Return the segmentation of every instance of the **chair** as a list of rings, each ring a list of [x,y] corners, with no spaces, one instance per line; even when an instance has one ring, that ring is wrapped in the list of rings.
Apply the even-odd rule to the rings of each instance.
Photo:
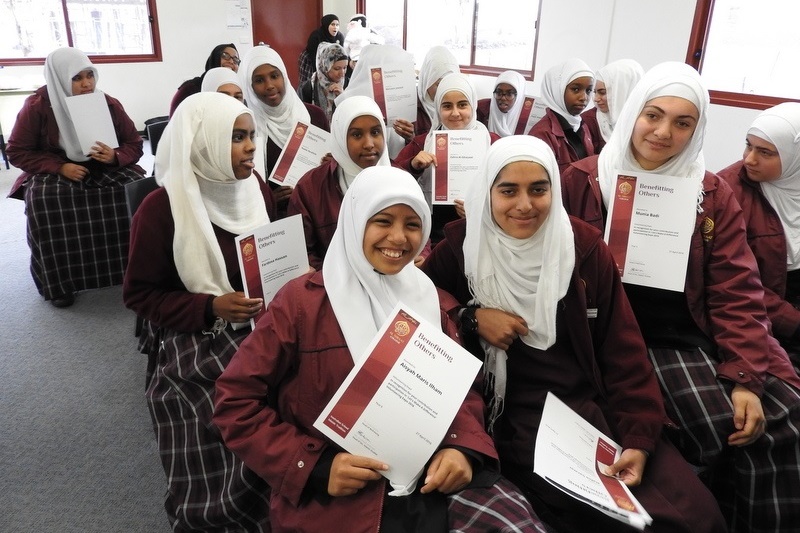
[[[132,219],[140,204],[149,193],[158,188],[158,185],[154,176],[150,176],[125,184],[125,192],[127,208],[130,220]],[[137,315],[135,323],[135,336],[138,337],[141,333],[143,325],[143,318]]]
[[[146,129],[147,137],[150,142],[152,156],[156,154],[157,146],[159,141],[168,122],[169,117],[158,117],[155,119],[151,119],[146,125]]]

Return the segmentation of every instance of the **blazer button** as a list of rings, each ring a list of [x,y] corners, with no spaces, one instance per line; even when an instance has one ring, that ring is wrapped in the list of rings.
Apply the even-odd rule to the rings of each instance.
[[[738,373],[738,377],[743,378],[745,377],[745,373],[741,371],[739,372]]]
[[[451,435],[450,433],[450,438],[455,439],[457,438],[457,434],[453,433]]]
[[[304,461],[300,460],[302,461],[298,461],[297,466],[299,468],[303,468],[304,466]]]

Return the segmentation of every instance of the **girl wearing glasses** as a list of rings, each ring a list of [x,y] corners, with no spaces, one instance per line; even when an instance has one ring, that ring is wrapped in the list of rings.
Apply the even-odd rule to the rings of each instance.
[[[202,82],[208,71],[216,67],[224,67],[228,68],[234,72],[237,72],[241,61],[236,46],[232,43],[218,45],[213,49],[206,62],[204,71],[201,75],[186,81],[180,85],[171,102],[169,115],[172,116],[176,108],[184,99],[193,94],[201,92]]]
[[[525,78],[519,73],[515,71],[505,71],[497,77],[492,97],[479,100],[477,110],[478,120],[485,124],[491,133],[495,133],[501,137],[518,134],[526,134],[525,128],[527,120],[520,120],[524,104]]]

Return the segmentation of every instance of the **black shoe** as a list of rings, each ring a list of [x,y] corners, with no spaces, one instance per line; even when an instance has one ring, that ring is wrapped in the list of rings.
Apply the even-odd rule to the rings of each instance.
[[[73,305],[75,301],[75,297],[74,293],[68,293],[51,299],[50,302],[54,307],[59,308],[65,308]]]

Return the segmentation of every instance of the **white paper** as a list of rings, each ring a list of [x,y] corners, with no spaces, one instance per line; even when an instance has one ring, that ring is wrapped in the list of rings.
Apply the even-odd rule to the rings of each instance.
[[[319,166],[323,157],[330,152],[330,133],[314,125],[298,121],[292,134],[287,141],[269,177],[269,181],[283,185],[294,187],[301,178],[309,171]]]
[[[653,520],[622,481],[601,474],[599,469],[608,466],[597,461],[597,455],[609,450],[616,462],[622,450],[621,447],[595,428],[554,395],[548,392],[536,440],[534,459],[534,472],[560,490],[616,519],[629,524],[641,530]],[[615,498],[609,490],[618,491],[619,495]],[[604,483],[613,482],[611,490]]]
[[[615,258],[624,282],[639,285],[675,291],[684,291],[690,244],[696,218],[697,198],[700,182],[695,179],[638,172],[619,173],[626,181],[615,180],[615,187],[605,229],[605,239]],[[619,244],[623,242],[627,235],[627,248],[620,248]],[[625,214],[630,210],[631,219],[628,224]]]
[[[438,447],[461,406],[481,366],[480,361],[435,326],[422,320],[408,306],[399,303],[370,345],[316,421],[313,426],[351,454],[376,458],[386,463],[390,469],[382,474],[393,483],[405,486],[414,481]]]
[[[103,143],[112,148],[117,148],[119,145],[112,119],[104,93],[100,92],[95,92],[87,94],[66,97],[65,101],[74,125],[82,153],[88,156],[92,147],[96,145],[98,141]]]
[[[237,254],[244,287],[245,296],[249,298],[263,298],[264,302],[261,313],[250,322],[253,327],[266,310],[268,304],[283,285],[293,279],[309,271],[309,265],[301,215],[297,214],[262,226],[249,233],[236,236]]]
[[[464,199],[467,188],[476,180],[480,179],[483,165],[489,145],[485,132],[481,130],[442,130],[434,133],[434,147],[437,163],[435,167],[431,167],[433,180],[432,189],[432,205],[452,205],[456,199]]]
[[[388,125],[392,125],[399,118],[413,123],[417,118],[417,103],[416,80],[413,62],[409,62],[389,67],[372,69],[373,80],[378,75],[382,75],[383,85],[383,100],[385,104],[385,112]],[[381,97],[376,91],[378,86],[373,84],[373,97],[377,102]]]

